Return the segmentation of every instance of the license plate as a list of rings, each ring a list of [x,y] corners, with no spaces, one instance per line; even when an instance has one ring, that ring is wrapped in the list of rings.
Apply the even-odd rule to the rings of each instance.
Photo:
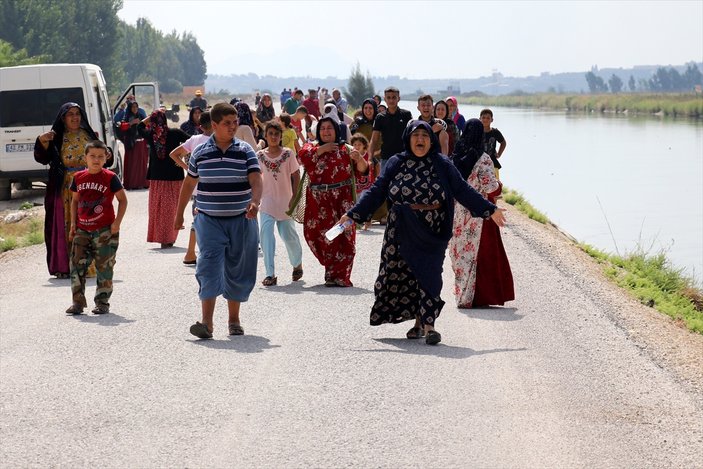
[[[23,152],[33,152],[34,148],[34,143],[23,143],[21,144],[6,144],[6,153]]]

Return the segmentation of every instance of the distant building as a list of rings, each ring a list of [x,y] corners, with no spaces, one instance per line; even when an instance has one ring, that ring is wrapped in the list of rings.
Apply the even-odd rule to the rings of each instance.
[[[437,91],[437,94],[441,96],[442,97],[453,96],[457,96],[461,94],[461,90],[459,85],[457,81],[455,83],[448,85],[446,89],[442,89]]]

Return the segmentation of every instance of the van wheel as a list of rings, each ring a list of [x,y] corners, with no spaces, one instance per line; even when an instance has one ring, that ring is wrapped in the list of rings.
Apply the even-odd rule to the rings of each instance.
[[[9,180],[5,179],[0,179],[0,200],[11,200],[12,185]]]
[[[120,180],[121,182],[123,179],[123,158],[121,154],[118,149],[116,154],[116,158],[114,171]]]

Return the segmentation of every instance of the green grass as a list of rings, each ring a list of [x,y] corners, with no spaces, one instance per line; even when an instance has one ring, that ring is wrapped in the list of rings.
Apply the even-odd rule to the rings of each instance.
[[[661,115],[673,117],[703,118],[703,96],[690,93],[663,93],[659,94],[643,93],[595,94],[581,94],[577,95],[546,93],[529,94],[494,96],[484,96],[464,97],[460,98],[460,103],[483,106],[498,106],[564,110],[579,112],[606,112],[636,114]]]
[[[547,216],[532,206],[519,192],[504,188],[503,189],[503,200],[510,205],[514,206],[520,211],[527,215],[531,219],[543,224],[549,224],[550,222]]]
[[[38,215],[25,218],[16,223],[0,225],[0,237],[5,239],[0,244],[0,253],[23,247],[44,243],[43,222],[43,218]]]
[[[695,284],[694,280],[683,273],[683,269],[676,268],[671,265],[663,252],[654,255],[650,255],[640,250],[621,256],[606,253],[582,242],[579,247],[601,264],[606,275],[618,285],[630,291],[641,303],[654,308],[684,325],[690,330],[703,335],[703,293]]]
[[[670,264],[663,251],[653,256],[641,250],[621,256],[610,254],[584,243],[578,243],[581,249],[603,266],[604,274],[615,283],[633,294],[641,303],[652,307],[669,316],[693,332],[703,334],[703,291],[697,287],[694,280],[683,273],[683,269],[677,269]],[[552,224],[547,216],[536,210],[519,192],[503,187],[503,201],[513,206],[530,218],[543,224]]]

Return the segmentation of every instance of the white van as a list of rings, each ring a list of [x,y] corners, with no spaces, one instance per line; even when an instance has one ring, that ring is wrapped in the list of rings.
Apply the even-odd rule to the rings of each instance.
[[[67,102],[76,102],[85,110],[91,127],[99,134],[99,138],[112,149],[116,159],[111,169],[122,175],[122,156],[116,139],[113,118],[113,110],[110,106],[105,79],[100,67],[90,64],[42,64],[0,68],[0,201],[11,198],[11,182],[21,182],[25,185],[30,181],[47,179],[48,166],[42,166],[35,162],[33,155],[34,145],[37,136],[50,130],[61,105]],[[143,95],[148,89],[148,103],[158,103],[158,85],[154,83],[132,84],[120,97],[120,102],[136,85]]]

